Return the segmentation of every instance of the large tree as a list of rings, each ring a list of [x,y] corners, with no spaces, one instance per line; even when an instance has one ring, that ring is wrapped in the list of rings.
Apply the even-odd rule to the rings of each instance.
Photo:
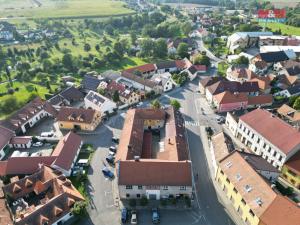
[[[198,54],[194,59],[194,64],[201,65],[211,66],[210,65],[210,58],[208,56],[200,54]]]
[[[161,108],[161,104],[158,99],[156,99],[151,102],[151,107],[154,109],[160,109]]]
[[[189,56],[188,50],[188,46],[187,44],[182,42],[182,43],[179,44],[177,50],[178,55],[182,58],[190,57]]]
[[[167,56],[168,50],[166,41],[163,39],[161,38],[157,40],[155,44],[154,52],[153,53],[155,57],[161,58],[165,58]]]
[[[179,101],[175,99],[173,99],[170,101],[170,105],[174,107],[174,109],[179,110],[181,107],[181,105]]]

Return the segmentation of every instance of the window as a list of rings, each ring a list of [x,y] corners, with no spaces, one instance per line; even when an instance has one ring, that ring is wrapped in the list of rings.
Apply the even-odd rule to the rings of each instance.
[[[254,134],[252,132],[251,138],[253,139],[254,138]]]
[[[168,190],[168,186],[163,186],[163,190]]]
[[[140,190],[143,189],[143,186],[138,186],[139,191]]]
[[[288,169],[288,173],[295,177],[296,175],[293,171],[289,170]]]
[[[266,143],[264,143],[263,148],[266,148]]]
[[[283,158],[280,154],[279,159],[279,161],[282,161],[282,157]]]
[[[126,185],[126,189],[132,189],[132,185]]]
[[[130,196],[131,195],[127,193],[126,196],[126,198],[129,198]]]
[[[180,188],[178,189],[182,190],[186,190],[186,186],[180,186]]]
[[[260,142],[260,138],[258,138],[257,141],[258,144]]]
[[[226,177],[226,182],[229,183],[230,183],[229,179],[227,178]]]
[[[140,194],[137,194],[136,197],[139,198],[141,197]]]
[[[253,218],[255,215],[254,213],[250,208],[249,212]]]
[[[268,151],[270,154],[271,150],[271,147],[269,146]]]
[[[237,193],[237,189],[235,188],[233,189],[234,193]]]
[[[274,151],[273,155],[275,158],[276,154],[276,151]]]
[[[246,205],[246,203],[244,199],[241,200],[244,205]]]
[[[221,169],[220,173],[223,175],[224,175],[224,173]]]

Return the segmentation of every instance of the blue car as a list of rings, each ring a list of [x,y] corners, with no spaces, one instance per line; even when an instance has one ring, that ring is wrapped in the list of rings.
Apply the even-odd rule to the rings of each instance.
[[[127,219],[127,209],[125,208],[124,207],[121,211],[121,221],[122,223],[126,223]]]
[[[153,224],[157,224],[160,223],[160,218],[159,213],[157,208],[153,208],[152,211],[152,220]]]
[[[106,167],[105,166],[102,170],[102,172],[104,175],[104,176],[109,178],[112,179],[114,178],[114,176],[113,172],[112,172]]]
[[[114,160],[115,160],[114,156],[110,155],[109,154],[106,158],[106,160],[109,164],[114,165]]]

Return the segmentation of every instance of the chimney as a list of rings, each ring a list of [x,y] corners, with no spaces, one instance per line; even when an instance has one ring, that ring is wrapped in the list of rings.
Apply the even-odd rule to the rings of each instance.
[[[134,156],[134,158],[135,162],[139,162],[140,158],[139,156]]]

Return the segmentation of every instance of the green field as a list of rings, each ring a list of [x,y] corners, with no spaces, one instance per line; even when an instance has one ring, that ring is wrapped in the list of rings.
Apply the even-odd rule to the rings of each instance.
[[[264,2],[268,1],[274,4],[275,7],[294,7],[298,4],[296,3],[299,3],[299,0],[259,0],[259,2]]]
[[[278,23],[267,23],[267,24],[266,28],[267,27],[273,31],[278,31],[280,29],[282,34],[285,35],[283,34],[290,35],[295,35],[299,36],[300,34],[300,27],[296,27],[287,25],[286,24]],[[264,23],[259,24],[262,26],[264,26]]]
[[[58,18],[75,17],[73,18],[82,17],[101,17],[119,15],[133,13],[133,11],[125,7],[125,3],[120,1],[108,0],[0,0],[0,17],[19,18],[49,18]]]

